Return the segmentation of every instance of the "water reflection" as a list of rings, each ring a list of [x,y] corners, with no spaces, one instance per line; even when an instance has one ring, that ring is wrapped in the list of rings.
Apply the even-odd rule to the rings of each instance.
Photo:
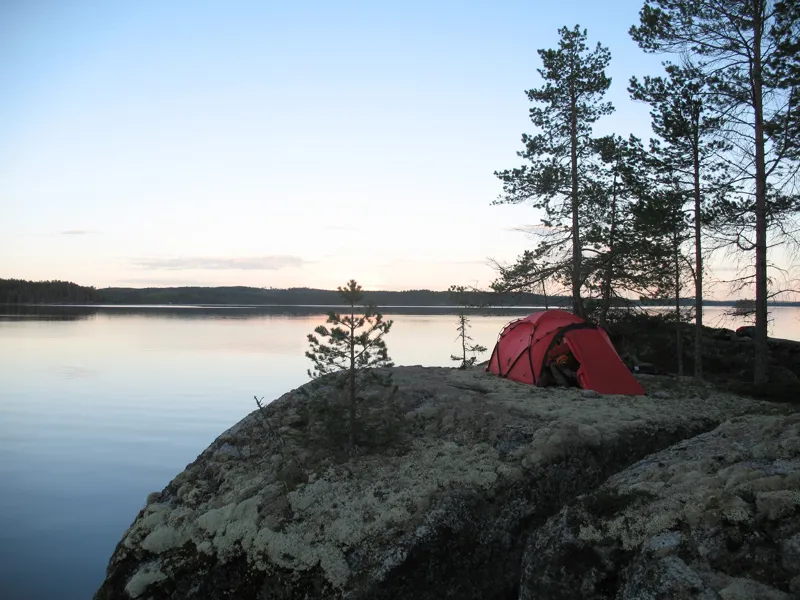
[[[167,318],[184,319],[258,319],[270,316],[325,316],[330,310],[342,311],[346,306],[313,306],[307,305],[263,306],[238,306],[120,305],[67,306],[63,305],[8,305],[0,307],[0,318],[10,319],[65,320],[89,319],[99,314],[111,316],[137,316],[161,319]],[[429,307],[397,306],[399,307],[379,307],[380,312],[385,315],[458,315],[458,308],[453,306]],[[503,307],[501,308],[470,308],[463,311],[471,315],[513,316],[526,315],[535,310],[543,310],[543,307]]]
[[[104,319],[131,317],[162,322],[175,321],[260,321],[279,320],[285,318],[304,319],[309,323],[322,324],[330,310],[342,312],[349,307],[341,306],[295,305],[267,306],[130,305],[0,305],[0,323],[28,321],[84,321],[96,319],[100,316]],[[800,307],[776,306],[770,308],[769,327],[769,336],[790,339],[800,339]],[[389,318],[402,316],[405,323],[425,317],[457,315],[460,309],[453,306],[427,307],[401,306],[378,307],[382,314]],[[706,306],[704,313],[705,325],[709,327],[735,329],[740,326],[752,324],[750,319],[730,314],[730,306]],[[464,313],[472,317],[505,318],[509,321],[546,308],[533,306],[529,307],[496,307],[463,309]],[[672,307],[650,307],[646,310],[656,312],[670,312]]]
[[[97,314],[96,310],[83,309],[82,307],[63,307],[67,309],[57,306],[50,307],[46,306],[12,305],[0,304],[0,322],[5,321],[28,320],[57,321],[71,321],[86,320],[92,318]]]

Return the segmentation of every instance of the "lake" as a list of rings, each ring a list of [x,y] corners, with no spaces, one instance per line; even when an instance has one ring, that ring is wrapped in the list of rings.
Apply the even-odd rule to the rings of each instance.
[[[306,335],[325,320],[321,308],[74,307],[0,307],[0,596],[5,600],[86,600],[102,582],[108,558],[151,492],[159,491],[222,432],[254,409],[254,394],[269,401],[307,381]],[[450,354],[458,351],[455,317],[446,310],[405,308],[384,310],[395,322],[386,344],[397,365],[451,366]],[[473,315],[471,334],[475,341],[491,349],[504,323],[528,311],[515,310],[489,316]],[[774,308],[771,336],[800,340],[800,308]],[[740,324],[721,316],[723,309],[714,307],[706,312],[707,325],[734,327]]]

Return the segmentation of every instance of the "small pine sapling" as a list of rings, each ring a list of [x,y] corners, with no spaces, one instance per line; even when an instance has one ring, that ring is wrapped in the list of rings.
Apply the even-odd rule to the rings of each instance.
[[[477,354],[487,351],[487,348],[477,344],[472,344],[473,340],[468,334],[468,330],[471,326],[465,310],[469,305],[466,296],[466,288],[463,286],[454,286],[449,288],[452,297],[459,309],[459,313],[457,316],[457,327],[458,335],[455,339],[460,340],[461,346],[461,355],[451,355],[451,360],[461,363],[458,369],[465,369],[474,365],[477,359]]]
[[[343,314],[330,311],[326,323],[315,328],[314,333],[307,336],[310,348],[305,354],[313,363],[313,368],[308,370],[309,377],[316,379],[325,376],[333,378],[335,388],[341,391],[347,408],[347,433],[349,450],[353,451],[357,444],[359,391],[370,382],[386,387],[392,387],[392,394],[396,389],[391,380],[391,374],[382,376],[374,372],[375,368],[392,367],[384,338],[390,331],[393,321],[385,321],[374,305],[367,304],[357,311],[356,306],[363,302],[363,290],[355,280],[351,280],[337,290],[350,310]]]

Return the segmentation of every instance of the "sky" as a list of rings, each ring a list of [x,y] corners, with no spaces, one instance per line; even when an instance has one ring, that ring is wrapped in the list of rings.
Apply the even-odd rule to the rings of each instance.
[[[63,279],[96,286],[244,285],[260,287],[335,287],[354,277],[367,289],[445,289],[453,284],[486,285],[496,276],[490,261],[510,262],[533,242],[517,229],[539,222],[537,212],[528,206],[492,206],[502,188],[493,171],[520,166],[521,133],[533,133],[525,90],[539,85],[537,49],[557,46],[559,26],[586,26],[591,46],[600,41],[612,51],[610,99],[618,111],[600,122],[594,132],[650,136],[648,107],[628,100],[627,79],[658,72],[662,57],[644,54],[626,33],[638,18],[641,0],[484,1],[328,2],[164,1],[0,0],[0,261],[0,278]]]

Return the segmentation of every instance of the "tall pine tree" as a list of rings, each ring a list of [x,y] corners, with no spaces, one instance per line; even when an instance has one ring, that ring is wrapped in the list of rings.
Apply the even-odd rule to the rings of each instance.
[[[585,278],[582,262],[581,212],[587,165],[592,153],[592,127],[599,118],[612,112],[612,105],[602,100],[612,80],[604,73],[611,59],[608,49],[599,44],[591,51],[587,45],[587,32],[576,25],[573,29],[559,28],[560,41],[557,49],[538,50],[543,65],[538,71],[544,82],[542,86],[528,91],[527,96],[534,105],[529,112],[531,120],[540,132],[533,135],[523,134],[522,139],[525,149],[517,154],[531,163],[522,167],[494,173],[503,183],[503,194],[494,203],[521,203],[531,201],[534,207],[544,210],[542,239],[535,253],[540,269],[558,276],[567,272],[571,290],[573,313],[585,317],[581,291]]]

